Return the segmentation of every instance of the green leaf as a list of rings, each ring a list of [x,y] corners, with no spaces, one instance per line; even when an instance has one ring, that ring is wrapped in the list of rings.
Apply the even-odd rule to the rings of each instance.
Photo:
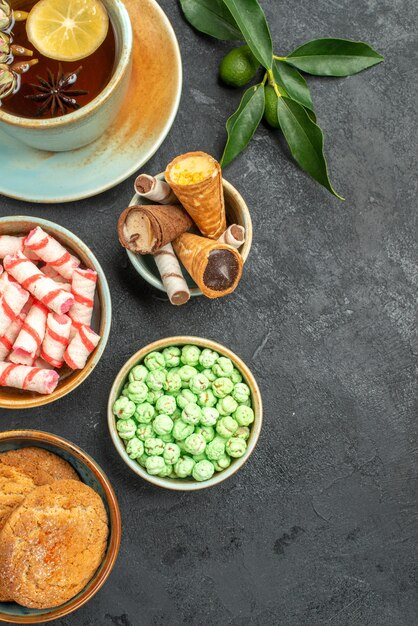
[[[273,73],[275,81],[280,87],[284,88],[289,97],[313,112],[314,109],[308,85],[303,76],[299,73],[297,69],[281,61],[276,60],[273,65]]]
[[[257,0],[224,0],[224,3],[232,14],[253,54],[262,65],[267,69],[271,69],[273,61],[273,54],[271,34],[262,8]]]
[[[286,62],[305,72],[315,75],[332,76],[349,76],[357,73],[383,61],[383,56],[378,53],[365,43],[333,38],[323,38],[308,42],[299,47],[286,57]]]
[[[252,138],[263,116],[265,104],[264,85],[260,84],[249,89],[245,93],[237,110],[228,120],[226,126],[228,133],[228,140],[221,161],[221,166],[225,167],[237,157],[239,153],[244,150]]]
[[[281,129],[288,144],[292,155],[302,169],[334,195],[342,200],[343,198],[337,194],[333,188],[329,179],[326,161],[324,154],[324,139],[322,131],[318,125],[312,121],[304,107],[289,98],[278,98],[278,118]]]
[[[181,7],[187,20],[198,30],[206,34],[221,40],[243,40],[243,36],[233,17],[222,0],[180,0]]]

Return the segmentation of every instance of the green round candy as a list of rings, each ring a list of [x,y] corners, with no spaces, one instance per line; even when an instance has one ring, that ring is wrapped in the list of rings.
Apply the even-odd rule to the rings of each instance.
[[[163,395],[164,395],[162,389],[158,390],[153,390],[148,392],[147,396],[146,401],[151,404],[154,405],[158,399],[159,398]]]
[[[131,459],[137,459],[144,454],[144,445],[142,441],[136,437],[134,437],[127,442],[126,447],[126,451],[128,455]]]
[[[230,457],[234,458],[238,458],[244,455],[247,448],[246,442],[242,438],[236,437],[231,437],[227,442],[225,448],[226,452]]]
[[[205,450],[206,446],[206,442],[202,434],[193,433],[185,439],[185,448],[187,452],[193,455],[197,455],[202,454]]]
[[[249,426],[254,420],[254,412],[252,408],[244,405],[240,405],[234,412],[234,417],[237,422],[240,426]]]
[[[172,430],[173,437],[178,441],[176,442],[185,440],[189,436],[194,432],[194,425],[185,423],[182,419],[179,419],[174,422],[173,432]]]
[[[199,363],[199,359],[201,351],[197,346],[191,345],[186,345],[182,348],[181,355],[181,360],[183,364],[191,366],[195,366]]]
[[[155,433],[151,424],[139,424],[138,428],[136,430],[136,435],[140,440],[144,441],[149,438],[154,436]]]
[[[231,396],[227,396],[219,400],[216,406],[217,409],[222,416],[231,415],[237,409],[238,405],[237,401]]]
[[[205,453],[202,453],[198,455],[193,455],[192,457],[195,462],[196,463],[203,460],[208,460],[207,457]]]
[[[162,353],[164,357],[165,361],[165,365],[167,368],[171,368],[179,366],[180,362],[180,356],[181,352],[179,348],[175,346],[171,346],[164,349]]]
[[[132,419],[118,420],[116,426],[118,433],[120,438],[127,440],[131,439],[135,436],[136,432],[136,422]]]
[[[203,373],[199,373],[192,377],[189,383],[189,387],[192,392],[196,394],[199,394],[209,388],[210,382]]]
[[[153,456],[158,456],[163,454],[165,446],[164,442],[158,438],[152,437],[145,440],[145,451],[148,455]]]
[[[177,372],[173,372],[172,370],[167,372],[166,379],[164,385],[164,389],[169,392],[174,393],[180,390],[182,386],[182,381],[180,376]]]
[[[206,447],[205,452],[209,460],[216,461],[225,455],[225,445],[226,441],[222,437],[216,436]]]
[[[170,433],[166,435],[159,435],[159,438],[165,443],[173,443],[174,441],[174,437],[173,439],[172,433]]]
[[[250,388],[244,383],[237,383],[236,385],[235,383],[232,393],[233,398],[239,403],[241,403],[245,402],[249,399],[251,392],[250,393]]]
[[[238,369],[234,367],[234,368],[230,376],[231,379],[234,384],[236,384],[242,382],[242,376]]]
[[[234,369],[234,365],[230,359],[225,357],[220,357],[217,362],[212,368],[212,370],[217,377],[230,377]]]
[[[190,457],[186,456],[187,457],[181,457],[174,466],[174,470],[176,474],[179,478],[185,478],[191,475],[195,464],[194,460]]]
[[[163,355],[159,352],[154,351],[150,353],[145,357],[144,362],[145,366],[151,371],[162,369],[165,367],[165,360]]]
[[[150,457],[145,452],[142,456],[136,459],[137,463],[141,466],[145,468],[146,464],[146,460]]]
[[[176,440],[175,442],[179,447],[183,455],[188,455],[188,454],[185,448],[185,441],[183,440]]]
[[[174,424],[173,420],[169,416],[164,414],[159,414],[154,420],[152,425],[155,432],[159,435],[166,435],[170,434],[173,428]]]
[[[146,424],[151,422],[155,415],[155,410],[153,406],[148,402],[143,403],[136,406],[136,410],[134,416],[136,420],[140,423],[144,423]]]
[[[118,418],[123,420],[131,418],[135,412],[136,407],[134,402],[133,402],[128,398],[124,396],[120,396],[115,402],[113,406],[113,412]]]
[[[171,417],[173,420],[177,420],[177,419],[181,418],[181,414],[182,412],[180,408],[178,407],[177,406]]]
[[[239,424],[237,422],[234,418],[230,416],[226,416],[221,418],[216,425],[216,431],[221,437],[228,438],[232,437],[235,433],[238,428]]]
[[[179,459],[181,452],[180,448],[177,444],[173,443],[167,443],[164,448],[163,457],[166,463],[170,465],[175,465]]]
[[[202,370],[201,373],[206,376],[206,378],[210,381],[208,382],[212,382],[216,380],[216,376],[211,369],[206,368]]]
[[[226,469],[230,466],[231,462],[231,458],[229,456],[225,455],[214,461],[214,466],[216,471],[218,472],[222,471]]]
[[[162,395],[157,401],[155,407],[157,412],[166,414],[171,415],[175,411],[177,407],[176,400],[173,396],[167,395]]]
[[[157,475],[164,470],[166,463],[165,465],[164,459],[160,456],[149,456],[145,462],[145,467],[147,471],[150,475]]]
[[[223,398],[231,394],[234,388],[234,386],[232,382],[229,378],[225,377],[221,377],[216,379],[212,384],[212,389],[215,396],[219,398]]]
[[[203,407],[201,412],[200,423],[204,426],[214,426],[219,418],[219,412],[216,408],[210,407]]]
[[[165,478],[170,476],[172,472],[172,466],[166,463],[165,462],[164,468],[158,474],[159,477]]]
[[[211,349],[207,348],[203,349],[199,357],[199,362],[202,367],[206,369],[207,368],[208,369],[212,368],[214,364],[215,364],[219,357],[219,354],[216,352],[211,350]]]
[[[126,396],[127,398],[128,394],[128,383],[123,389],[121,393],[123,395],[121,396]]]
[[[211,407],[216,405],[217,401],[217,399],[213,393],[211,389],[208,389],[199,394],[198,399],[198,404],[203,407]]]
[[[179,369],[178,373],[182,381],[182,383],[188,383],[188,385],[190,381],[198,372],[196,368],[192,366],[188,365],[184,365]]]
[[[202,434],[204,438],[207,443],[211,442],[214,439],[215,435],[215,429],[211,426],[200,426],[202,427],[198,427],[195,429],[195,433]]]
[[[134,402],[139,404],[145,402],[148,392],[147,386],[144,382],[136,381],[132,381],[128,386],[127,390],[129,399]]]
[[[185,423],[194,425],[199,423],[201,415],[201,408],[196,404],[190,403],[185,406],[182,412],[182,419]]]
[[[160,369],[158,370],[154,370],[149,372],[145,381],[148,387],[152,391],[158,391],[162,390],[165,382],[166,376],[166,372]]]
[[[250,434],[250,430],[248,427],[244,426],[240,426],[237,430],[235,434],[235,437],[238,437],[246,441],[249,439]]]
[[[143,364],[135,366],[130,372],[129,375],[129,381],[132,382],[136,381],[140,382],[144,382],[148,374],[148,370]]]
[[[208,460],[202,460],[195,464],[192,473],[192,475],[195,480],[199,482],[209,480],[213,476],[215,468],[213,464]]]
[[[197,396],[187,389],[183,389],[177,396],[176,399],[177,405],[178,405],[180,409],[184,409],[189,403],[197,403]]]

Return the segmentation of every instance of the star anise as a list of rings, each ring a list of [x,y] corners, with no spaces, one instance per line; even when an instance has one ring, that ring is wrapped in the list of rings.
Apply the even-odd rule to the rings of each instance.
[[[40,116],[48,111],[51,116],[67,114],[68,109],[78,110],[81,106],[76,99],[78,96],[87,95],[89,91],[81,90],[74,90],[70,87],[75,84],[82,69],[82,66],[72,72],[64,74],[60,63],[57,75],[55,77],[49,68],[47,67],[48,81],[38,75],[37,78],[39,84],[30,84],[39,93],[25,96],[27,98],[43,104],[38,108],[37,115]]]

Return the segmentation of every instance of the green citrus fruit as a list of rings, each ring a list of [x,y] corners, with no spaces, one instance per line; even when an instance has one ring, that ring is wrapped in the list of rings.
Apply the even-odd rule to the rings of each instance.
[[[277,106],[278,98],[272,85],[265,85],[265,105],[264,118],[267,123],[274,128],[280,128],[277,111]]]
[[[241,87],[247,84],[255,75],[260,65],[252,53],[249,47],[247,45],[231,50],[223,59],[220,65],[220,76],[223,82],[234,87]]]

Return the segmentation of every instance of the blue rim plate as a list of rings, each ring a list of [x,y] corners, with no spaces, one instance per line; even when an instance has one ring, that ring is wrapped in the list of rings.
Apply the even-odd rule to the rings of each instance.
[[[73,201],[93,196],[112,188],[126,179],[146,163],[163,143],[176,117],[182,91],[182,66],[179,46],[173,29],[167,17],[155,0],[124,0],[132,21],[134,39],[132,76],[130,86],[118,119],[106,133],[94,143],[75,151],[59,153],[45,152],[33,149],[13,139],[3,131],[0,131],[0,194],[13,198],[30,202],[57,203]]]

